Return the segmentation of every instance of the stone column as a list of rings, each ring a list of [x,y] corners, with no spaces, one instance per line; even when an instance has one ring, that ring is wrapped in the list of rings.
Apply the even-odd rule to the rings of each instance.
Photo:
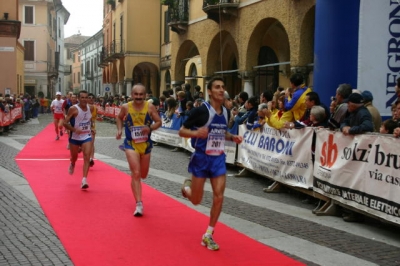
[[[126,91],[126,95],[129,96],[131,95],[132,85],[132,79],[125,79],[125,81],[126,87],[125,85]]]

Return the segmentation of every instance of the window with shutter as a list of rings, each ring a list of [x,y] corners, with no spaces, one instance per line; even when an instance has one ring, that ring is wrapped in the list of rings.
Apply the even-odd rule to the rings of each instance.
[[[24,49],[25,47],[24,60],[27,61],[34,61],[34,41],[24,41]]]
[[[27,24],[33,24],[33,6],[25,6],[24,9],[25,16],[24,19],[25,19],[24,23]]]

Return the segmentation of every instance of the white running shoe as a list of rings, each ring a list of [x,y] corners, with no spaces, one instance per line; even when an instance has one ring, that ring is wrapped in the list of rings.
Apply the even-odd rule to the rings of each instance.
[[[136,204],[136,208],[133,215],[136,217],[140,217],[143,216],[143,205],[141,202]]]
[[[82,180],[81,189],[85,189],[89,188],[89,186],[87,182],[86,178],[83,178]]]

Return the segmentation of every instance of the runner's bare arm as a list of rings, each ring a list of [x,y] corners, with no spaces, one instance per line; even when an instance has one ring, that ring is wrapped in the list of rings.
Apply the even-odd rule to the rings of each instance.
[[[78,109],[76,107],[72,106],[73,107],[69,108],[68,112],[63,124],[65,128],[66,128],[72,132],[76,132],[76,130],[70,123],[70,121],[72,117],[76,117],[78,113]]]
[[[121,139],[122,133],[123,121],[127,113],[128,108],[128,104],[123,104],[121,108],[120,112],[116,118],[117,131],[116,138],[117,139]]]
[[[151,117],[154,122],[151,126],[150,124],[150,130],[152,131],[158,129],[162,124],[161,119],[159,115],[157,110],[153,104],[149,104],[149,112]]]

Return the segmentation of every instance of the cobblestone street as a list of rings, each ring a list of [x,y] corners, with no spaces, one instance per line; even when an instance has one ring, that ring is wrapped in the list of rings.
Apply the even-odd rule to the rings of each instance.
[[[297,260],[309,265],[400,265],[400,233],[397,227],[368,218],[362,223],[346,223],[340,217],[324,216],[315,216],[311,212],[315,205],[302,202],[307,196],[292,190],[288,190],[281,193],[264,193],[263,189],[273,182],[267,178],[248,173],[247,177],[235,177],[241,169],[230,165],[228,172],[227,185],[223,210],[220,221],[252,238],[272,247]],[[52,227],[36,201],[25,179],[15,162],[14,158],[29,140],[51,122],[52,115],[41,115],[38,120],[16,126],[16,130],[0,135],[0,225],[0,265],[73,265]],[[180,194],[181,181],[188,177],[187,166],[190,154],[184,151],[172,152],[173,147],[160,144],[153,149],[149,176],[144,182],[152,187],[189,206],[208,215],[212,199],[210,185],[206,185],[206,193],[201,205],[194,207]],[[96,158],[124,172],[129,173],[124,153],[117,149],[122,140],[115,140],[116,124],[105,122],[97,122]],[[56,176],[46,176],[47,182],[56,182]],[[264,265],[268,265],[267,257]]]

